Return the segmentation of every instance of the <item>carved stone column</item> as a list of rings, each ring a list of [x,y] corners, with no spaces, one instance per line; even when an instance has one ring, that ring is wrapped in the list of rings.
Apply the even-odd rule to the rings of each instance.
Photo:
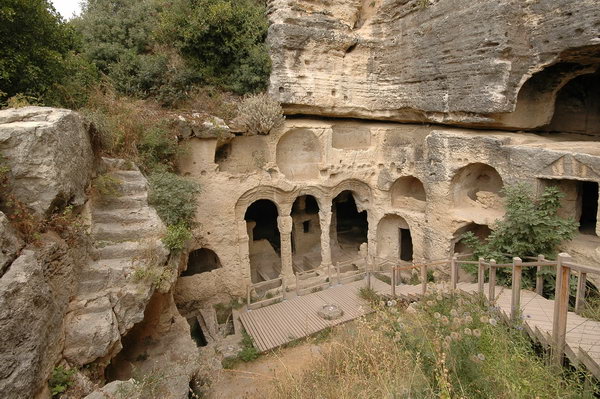
[[[331,252],[330,241],[330,231],[331,227],[332,213],[331,209],[319,209],[319,216],[321,232],[321,266],[324,267],[331,266],[332,264]]]
[[[281,255],[282,269],[281,274],[286,280],[290,279],[294,276],[292,264],[292,250],[291,235],[293,222],[291,216],[279,216],[277,220],[278,222],[278,228],[280,233],[281,247]]]

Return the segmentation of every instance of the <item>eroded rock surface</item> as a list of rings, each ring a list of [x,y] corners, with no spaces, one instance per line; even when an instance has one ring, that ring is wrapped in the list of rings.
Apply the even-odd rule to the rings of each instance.
[[[557,91],[569,78],[596,70],[598,62],[600,8],[597,1],[542,0],[538,1],[481,0],[469,2],[458,0],[343,0],[332,2],[316,2],[308,0],[271,0],[270,5],[271,26],[269,36],[273,65],[270,92],[285,105],[288,113],[410,121],[426,121],[477,126],[532,128],[548,124],[552,114],[543,108],[552,105]]]
[[[0,211],[0,277],[3,275],[13,261],[17,256],[24,243],[17,235],[14,229],[10,224],[7,216]]]
[[[93,155],[90,140],[82,117],[76,112],[64,109],[40,107],[26,107],[15,109],[0,110],[0,153],[3,163],[9,168],[8,183],[12,195],[32,209],[37,215],[42,216],[67,203],[82,204],[85,200],[85,190],[92,175]]]

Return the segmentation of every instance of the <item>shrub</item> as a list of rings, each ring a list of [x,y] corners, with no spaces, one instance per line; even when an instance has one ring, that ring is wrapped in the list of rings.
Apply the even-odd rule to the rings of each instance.
[[[267,81],[270,73],[271,63],[265,42],[268,26],[265,4],[254,0],[174,0],[161,14],[161,25],[157,35],[161,42],[175,46],[180,49],[184,57],[197,69],[201,71],[203,81],[207,84],[214,84],[240,94],[261,91],[267,87]]]
[[[171,166],[174,158],[178,151],[177,137],[168,131],[164,125],[157,125],[152,127],[144,133],[137,147],[145,170],[151,170],[160,164]]]
[[[162,240],[167,248],[173,251],[177,251],[182,250],[185,246],[185,244],[192,236],[190,229],[186,225],[182,224],[177,224],[168,226],[166,235]]]
[[[181,236],[179,232],[184,228],[189,228],[193,223],[197,205],[196,195],[200,191],[197,184],[172,173],[161,171],[150,175],[149,180],[150,186],[149,203],[155,207],[162,220],[169,226],[180,226],[169,234],[176,236]]]
[[[76,370],[70,368],[69,370],[62,366],[58,366],[53,369],[49,382],[51,393],[53,398],[58,397],[65,392],[68,388],[72,386],[74,382],[72,378]]]
[[[555,187],[547,187],[539,198],[535,198],[531,190],[524,183],[504,188],[504,193],[506,197],[506,215],[492,226],[493,231],[486,240],[481,241],[471,232],[463,234],[462,242],[473,250],[475,258],[495,259],[500,263],[508,261],[506,254],[522,257],[544,255],[550,259],[554,257],[560,244],[573,238],[577,228],[577,224],[574,220],[563,219],[558,216],[558,211],[560,207],[560,198],[564,195]],[[535,280],[535,268],[528,268],[523,270],[523,278],[525,286],[531,286]],[[509,270],[498,269],[498,283],[503,284],[509,284],[511,278]],[[477,273],[474,269],[465,268],[470,272]]]
[[[252,338],[245,332],[243,332],[242,345],[242,349],[238,355],[239,359],[245,362],[253,361],[260,356],[260,352],[255,348]]]
[[[280,126],[284,121],[283,111],[279,103],[265,93],[248,96],[238,105],[238,116],[237,120],[241,127],[246,131],[248,135],[267,135],[274,129]]]
[[[0,80],[0,103],[4,103],[9,98],[21,93],[26,96],[41,97],[52,89],[53,85],[69,78],[65,70],[65,58],[75,46],[74,36],[72,31],[47,0],[4,0],[0,9]]]

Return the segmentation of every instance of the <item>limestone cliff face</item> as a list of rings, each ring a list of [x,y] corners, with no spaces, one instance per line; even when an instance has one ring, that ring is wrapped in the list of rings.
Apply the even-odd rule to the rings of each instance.
[[[571,1],[567,0],[345,0],[316,2],[307,0],[271,0],[270,5],[271,26],[269,36],[273,66],[270,84],[270,92],[285,105],[287,113],[411,121],[427,121],[441,123],[523,129],[547,125],[551,119],[556,92],[573,76],[594,71],[600,62],[600,2],[596,0]]]

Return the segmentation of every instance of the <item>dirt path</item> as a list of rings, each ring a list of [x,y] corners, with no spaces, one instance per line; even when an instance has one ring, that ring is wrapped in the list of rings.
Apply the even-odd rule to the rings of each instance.
[[[267,398],[273,378],[277,375],[288,373],[297,374],[309,368],[312,361],[319,357],[323,344],[316,344],[312,342],[305,342],[297,346],[283,349],[262,356],[253,362],[247,363],[240,362],[232,370],[222,370],[213,382],[209,396],[210,399],[262,399]]]

